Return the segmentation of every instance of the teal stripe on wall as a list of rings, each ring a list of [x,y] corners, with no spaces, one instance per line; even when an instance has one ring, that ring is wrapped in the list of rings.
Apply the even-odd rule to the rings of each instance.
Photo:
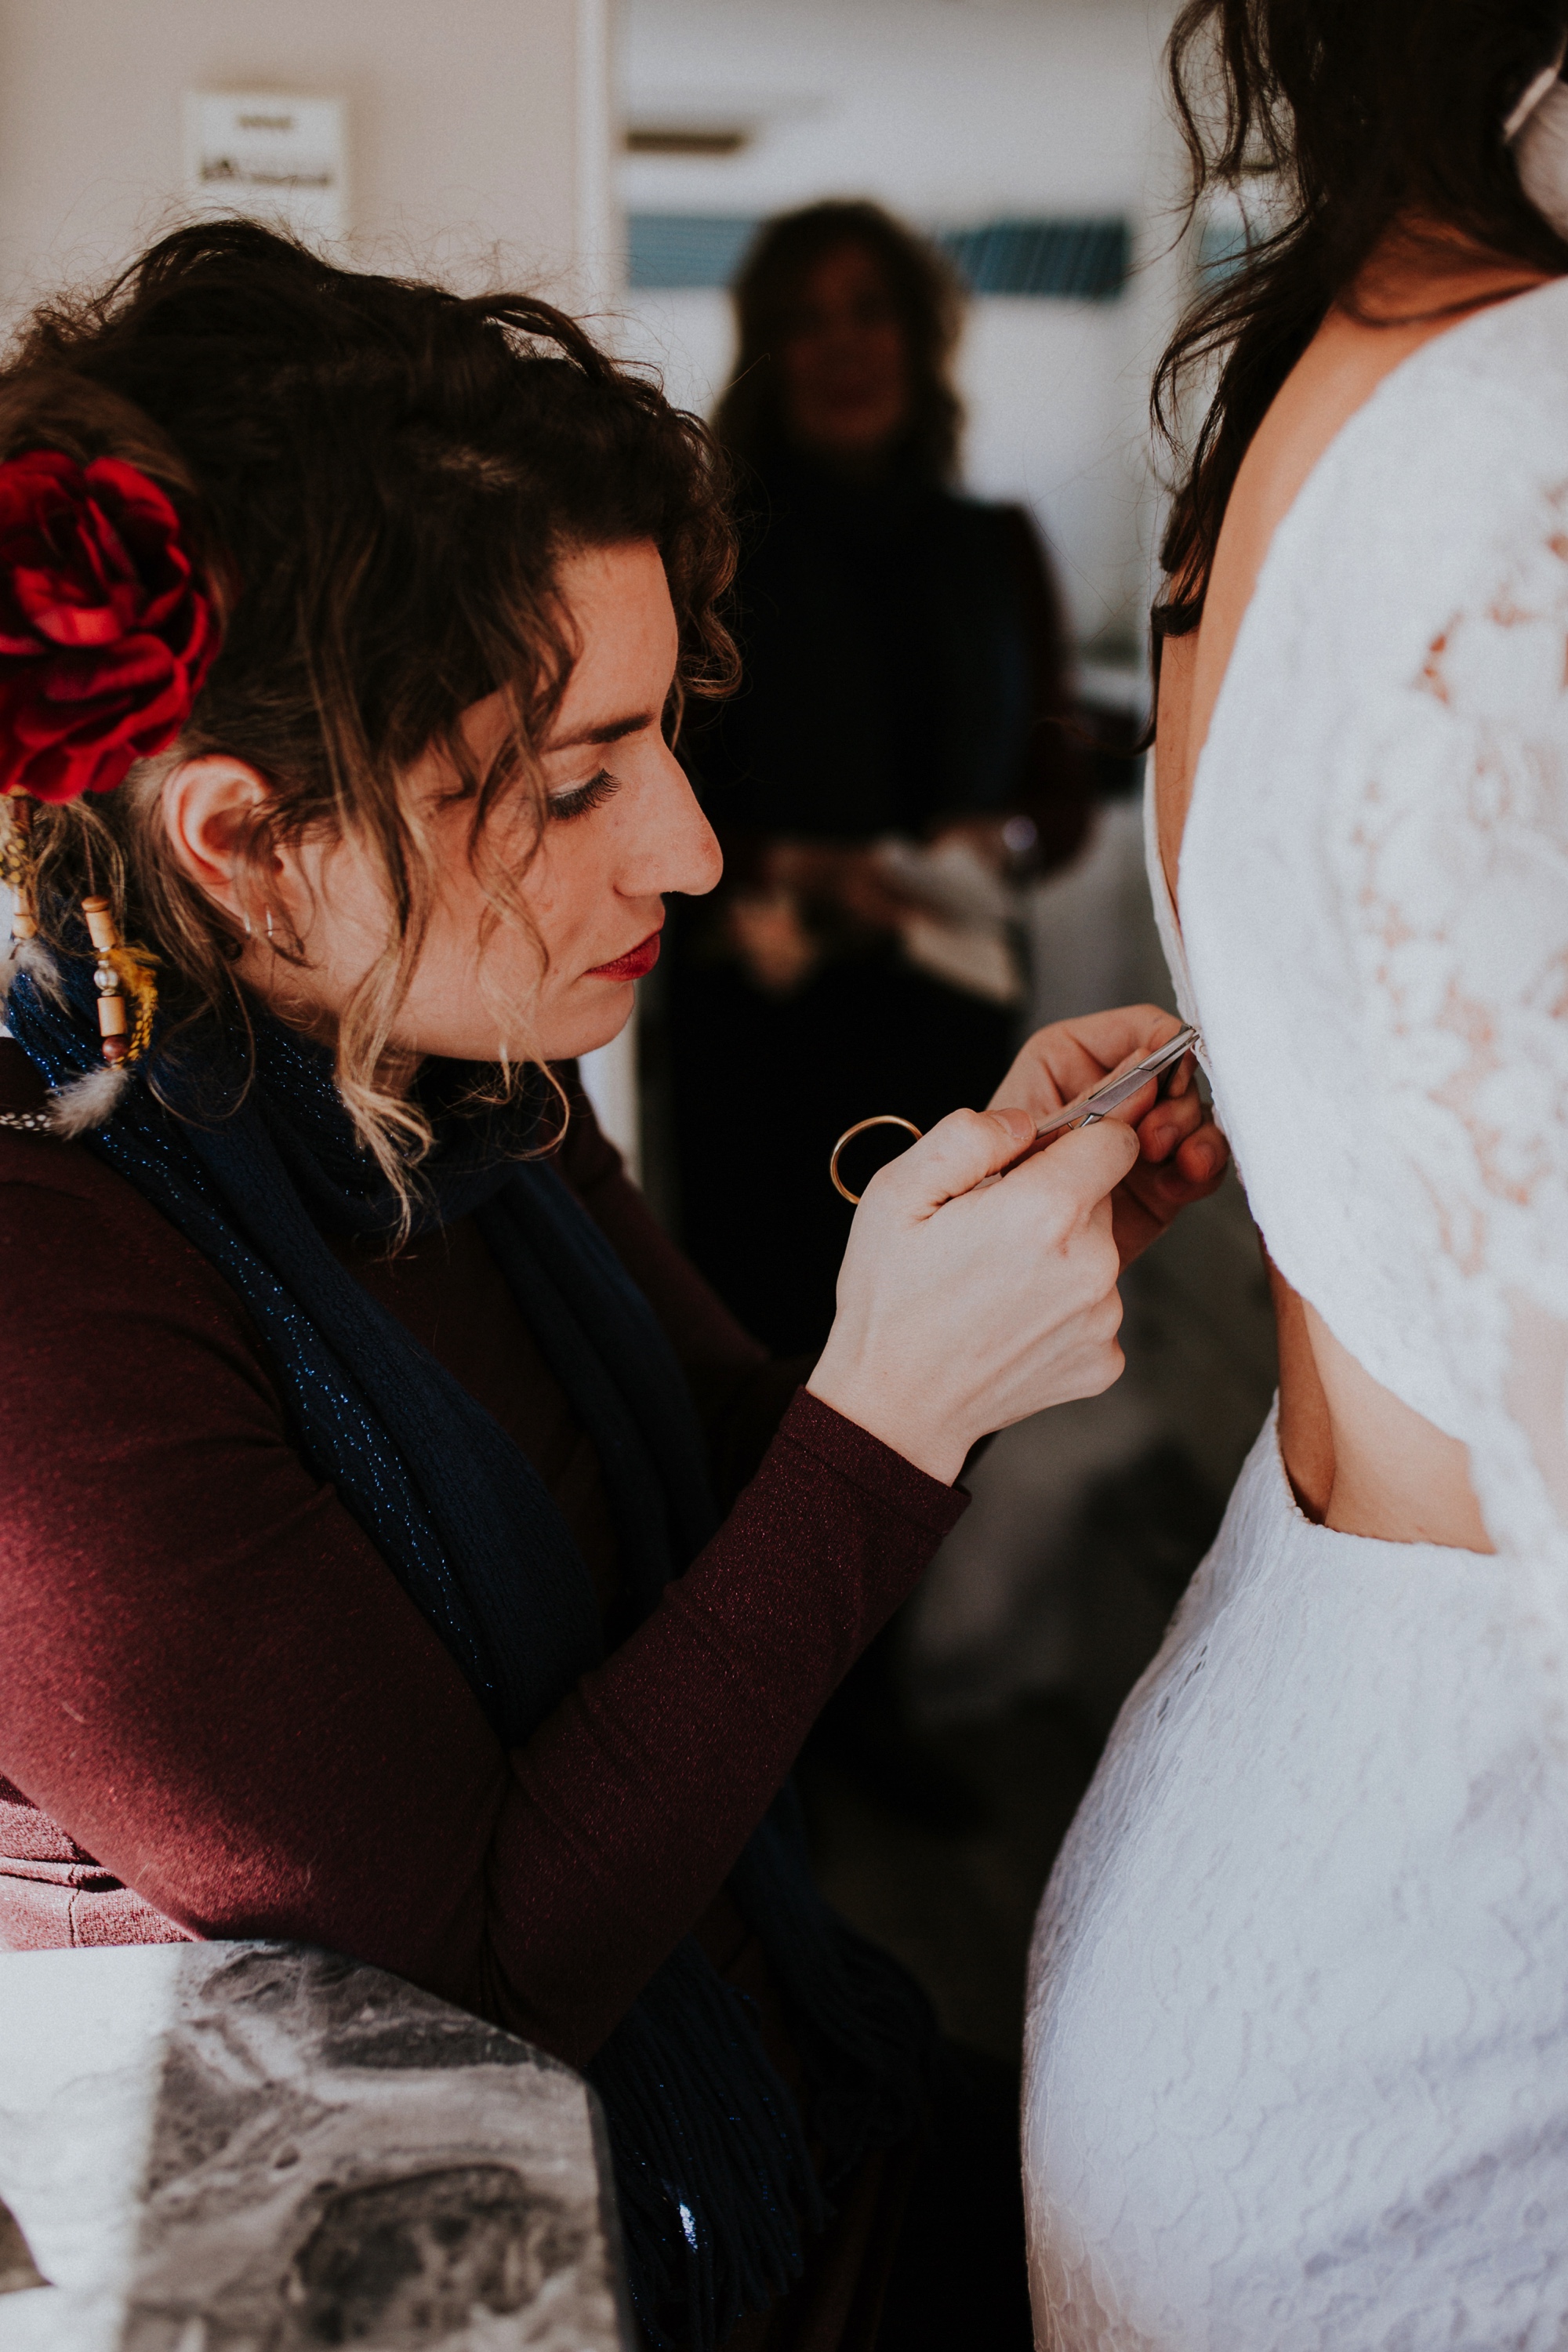
[[[978,226],[936,229],[935,236],[973,293],[1043,299],[1103,300],[1116,298],[1124,289],[1131,263],[1131,231],[1125,218],[999,218]],[[630,282],[634,289],[725,288],[731,282],[762,221],[756,217],[634,212],[628,216]]]

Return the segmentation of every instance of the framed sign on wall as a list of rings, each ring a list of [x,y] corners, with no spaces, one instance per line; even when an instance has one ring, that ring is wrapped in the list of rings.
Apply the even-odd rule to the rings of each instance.
[[[344,107],[342,100],[271,93],[188,91],[184,100],[184,177],[187,194],[197,210],[245,214],[281,222],[310,240],[337,238],[348,230]]]

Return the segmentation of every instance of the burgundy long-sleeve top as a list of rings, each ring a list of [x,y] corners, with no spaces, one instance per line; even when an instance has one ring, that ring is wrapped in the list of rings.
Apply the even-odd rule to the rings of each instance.
[[[454,1662],[362,1529],[293,1444],[260,1339],[225,1278],[121,1177],[78,1143],[0,1129],[0,1948],[258,1936],[300,1938],[388,1968],[580,2064],[593,2054],[675,1942],[695,1929],[719,1958],[736,1938],[721,1885],[822,1706],[855,1656],[910,1591],[965,1500],[801,1391],[717,1534],[631,1637],[583,1678],[519,1749],[501,1748]],[[592,1446],[535,1347],[475,1226],[463,1220],[392,1258],[345,1254],[357,1275],[511,1432],[557,1496],[607,1608],[616,1592],[613,1535]],[[560,1167],[650,1299],[690,1381],[722,1480],[756,1450],[783,1398],[776,1371],[660,1232],[578,1093]],[[17,1045],[0,1040],[0,1110],[38,1108],[43,1086]]]

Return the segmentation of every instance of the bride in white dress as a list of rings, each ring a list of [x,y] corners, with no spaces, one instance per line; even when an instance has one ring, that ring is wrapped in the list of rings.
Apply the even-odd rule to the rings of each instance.
[[[1295,229],[1232,288],[1218,419],[1166,547],[1178,616],[1202,625],[1164,643],[1149,864],[1184,1015],[1200,1025],[1216,1106],[1276,1272],[1282,1393],[1161,1653],[1129,1701],[1047,1892],[1032,1955],[1023,2135],[1037,2334],[1053,2352],[1542,2352],[1568,2344],[1568,276],[1563,8],[1445,0],[1194,0],[1177,37],[1234,32],[1230,167],[1272,135],[1302,198]]]

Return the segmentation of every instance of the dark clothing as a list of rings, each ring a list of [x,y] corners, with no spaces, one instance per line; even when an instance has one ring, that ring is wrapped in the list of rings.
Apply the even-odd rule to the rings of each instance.
[[[716,961],[676,969],[668,992],[680,1167],[682,1239],[689,1255],[737,1317],[780,1351],[817,1352],[833,1320],[837,1280],[853,1212],[830,1185],[827,1162],[836,1139],[858,1119],[884,1110],[910,1118],[923,1130],[955,1107],[982,1108],[1006,1070],[1014,1050],[1016,1023],[1010,1011],[978,1002],[904,964],[891,949],[825,961],[796,995],[780,998],[756,988],[736,963]],[[853,1165],[854,1191],[906,1139],[894,1130],[866,1139]]]
[[[741,2322],[724,2352],[1031,2352],[1034,2337],[1027,2287],[1019,2135],[1019,2069],[950,2042],[939,2050],[929,2126],[918,2145],[864,2168],[824,2241],[824,2252],[801,2287],[767,2314]],[[840,2236],[856,2243],[856,2259],[832,2259],[826,2250]]]
[[[1055,584],[1027,516],[1018,508],[984,504],[904,477],[858,487],[798,460],[778,459],[759,480],[745,528],[737,591],[742,685],[697,737],[695,755],[714,821],[726,842],[776,835],[863,841],[891,832],[919,837],[952,815],[1020,812],[1036,822],[1047,864],[1070,855],[1082,836],[1086,816],[1078,757],[1062,724],[1069,707],[1067,635]]]
[[[725,910],[734,894],[757,887],[770,844],[786,840],[865,845],[889,834],[921,839],[956,817],[1019,814],[1034,824],[1042,868],[1075,852],[1088,821],[1082,765],[1068,731],[1067,643],[1054,583],[1026,516],[903,478],[859,488],[792,458],[766,469],[745,534],[737,593],[742,688],[692,737],[692,763],[726,855],[726,879],[713,899],[673,912],[665,984],[682,1237],[699,1267],[751,1328],[781,1352],[821,1346],[851,1213],[827,1184],[827,1155],[846,1127],[873,1112],[895,1111],[923,1129],[955,1107],[984,1104],[1017,1045],[1016,1012],[914,969],[896,940],[805,908],[823,940],[824,958],[793,992],[771,993],[733,951]]]
[[[310,1474],[291,1442],[253,1327],[224,1278],[121,1178],[76,1144],[0,1131],[0,1352],[26,1413],[7,1415],[0,1571],[0,1769],[12,1784],[0,1871],[0,1941],[9,1948],[266,1934],[312,1941],[395,1970],[579,2063],[592,2055],[664,1950],[703,1916],[825,1698],[962,1513],[965,1500],[802,1392],[717,1536],[631,1640],[582,1679],[524,1748],[504,1754],[445,1649],[330,1489]],[[506,1290],[471,1226],[432,1236],[368,1279],[409,1328],[529,1442],[561,1507],[603,1574],[602,1494],[543,1360],[518,1339]],[[583,1106],[561,1166],[647,1291],[702,1390],[721,1458],[771,1370],[657,1228]],[[37,1074],[11,1043],[0,1043],[0,1108],[37,1105]]]
[[[6,1423],[0,1609],[0,1945],[9,1948],[274,1935],[338,1948],[410,1978],[580,2064],[592,2058],[670,1948],[689,1932],[754,2003],[769,2053],[790,2080],[790,2037],[758,1948],[722,1886],[824,1700],[961,1513],[963,1499],[802,1393],[721,1528],[631,1638],[581,1679],[522,1746],[504,1752],[452,1658],[359,1527],[293,1444],[266,1353],[237,1292],[125,1180],[78,1144],[0,1130],[0,1337],[9,1396],[27,1401]],[[463,1219],[384,1264],[347,1255],[360,1278],[530,1452],[612,1606],[616,1580],[600,1469],[473,1223]],[[773,1371],[659,1234],[580,1100],[562,1169],[651,1299],[703,1402],[719,1475],[744,1478],[746,1452],[782,1402]],[[0,1108],[34,1109],[43,1091],[31,1063],[0,1043]],[[871,2225],[888,2159],[876,2158],[840,2200]],[[833,2248],[857,2270],[866,2248],[845,2221],[814,2250],[804,2295]]]
[[[1035,2341],[1025,2263],[1019,2259],[1025,2231],[1019,2126],[1020,2080],[1018,2068],[950,2043],[941,2051],[930,2131],[912,2176],[891,2267],[876,2352],[952,2352],[960,2346],[985,2352],[1030,2352]]]

